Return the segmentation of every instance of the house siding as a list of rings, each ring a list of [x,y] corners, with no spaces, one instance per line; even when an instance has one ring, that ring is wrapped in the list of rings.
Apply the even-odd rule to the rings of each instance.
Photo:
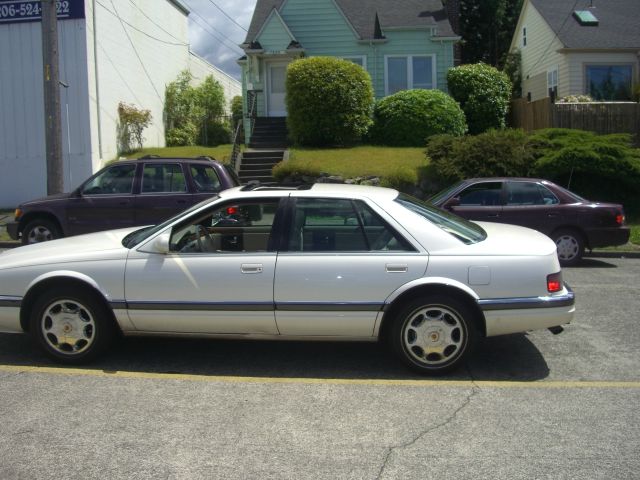
[[[607,64],[611,65],[620,64],[633,64],[633,77],[635,82],[638,83],[639,69],[639,61],[636,53],[615,53],[609,52],[605,53],[593,52],[586,52],[582,53],[576,52],[567,52],[569,72],[571,82],[568,87],[570,94],[584,94],[589,92],[585,80],[585,66],[589,64]]]
[[[291,36],[287,31],[281,20],[276,14],[272,14],[270,17],[263,30],[260,34],[257,39],[261,45],[265,52],[277,52],[284,51],[292,40]]]

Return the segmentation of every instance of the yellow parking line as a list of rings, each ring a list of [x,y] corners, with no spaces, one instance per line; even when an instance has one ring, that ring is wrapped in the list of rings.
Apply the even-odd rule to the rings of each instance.
[[[530,382],[516,381],[429,380],[375,379],[306,378],[270,377],[217,376],[170,373],[137,372],[129,371],[110,371],[90,369],[26,366],[0,365],[0,372],[15,373],[50,374],[56,375],[102,377],[108,378],[170,380],[233,383],[291,384],[324,384],[347,385],[382,386],[437,387],[455,387],[470,388],[474,387],[493,388],[519,388],[542,389],[611,388],[632,389],[640,389],[640,381],[534,381]]]

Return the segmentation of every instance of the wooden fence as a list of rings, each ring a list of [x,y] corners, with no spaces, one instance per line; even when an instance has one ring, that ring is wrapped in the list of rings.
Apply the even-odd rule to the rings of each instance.
[[[547,98],[529,103],[526,99],[519,99],[511,103],[511,126],[529,131],[550,127],[589,130],[600,134],[619,133],[633,134],[636,144],[640,144],[640,103],[558,103],[554,104]]]

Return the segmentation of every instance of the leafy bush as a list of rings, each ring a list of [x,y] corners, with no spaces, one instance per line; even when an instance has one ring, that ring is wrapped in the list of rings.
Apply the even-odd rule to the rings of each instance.
[[[450,135],[444,135],[432,137],[427,144],[427,154],[431,160],[429,168],[434,180],[445,185],[467,178],[497,176],[526,176],[530,174],[534,165],[534,156],[528,145],[529,141],[527,135],[521,130],[514,130],[509,129],[499,131],[493,130],[479,135],[456,138]]]
[[[588,95],[570,95],[559,99],[557,103],[585,103],[594,102],[594,100]]]
[[[243,117],[243,100],[242,96],[234,96],[231,102],[231,112],[233,124],[232,126],[234,130],[237,124]]]
[[[150,110],[137,109],[134,105],[120,102],[118,106],[118,114],[119,118],[118,129],[118,153],[127,153],[132,151],[136,148],[141,149],[143,146],[143,138],[142,133],[144,129],[150,125],[152,118]]]
[[[199,145],[208,146],[214,146],[231,143],[232,135],[231,127],[228,121],[222,121],[218,119],[211,119],[203,123],[199,142]]]
[[[314,57],[294,61],[288,66],[286,80],[286,101],[288,113],[287,123],[292,140],[297,144],[312,146],[323,146],[347,144],[357,140],[366,133],[371,123],[371,113],[373,102],[373,90],[370,77],[366,71],[352,62],[330,57]]]
[[[624,134],[600,135],[587,131],[563,129],[548,129],[535,132],[530,138],[530,146],[536,158],[534,174],[551,180],[563,185],[569,185],[573,191],[591,200],[619,202],[624,204],[627,210],[637,213],[640,209],[640,197],[636,186],[640,183],[640,149],[632,147],[631,136]]]
[[[203,141],[208,145],[214,144],[206,137],[205,124],[216,122],[225,112],[224,104],[225,100],[223,87],[210,74],[199,86],[193,87],[191,83],[193,77],[187,69],[179,74],[177,79],[166,87],[165,94],[166,142],[168,146],[181,146],[194,145],[198,140]],[[224,143],[228,143],[227,139]]]
[[[470,134],[477,134],[492,129],[503,129],[506,125],[506,115],[508,111],[512,88],[511,82],[506,74],[486,64],[480,64],[464,65],[450,69],[447,74],[447,79],[449,91],[453,98],[458,101],[466,116]]]
[[[407,90],[398,92],[382,99],[376,103],[374,110],[374,123],[370,136],[374,143],[397,146],[422,146],[428,137],[438,134],[464,135],[467,128],[464,114],[457,103],[447,94],[438,90]]]

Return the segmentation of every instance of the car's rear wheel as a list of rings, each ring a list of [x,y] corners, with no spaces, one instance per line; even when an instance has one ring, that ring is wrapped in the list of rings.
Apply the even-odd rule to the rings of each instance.
[[[572,266],[578,263],[582,259],[585,248],[585,243],[581,234],[575,230],[569,229],[561,229],[554,233],[553,239],[556,244],[558,258],[562,266]]]
[[[48,241],[62,237],[61,230],[55,222],[45,218],[37,218],[32,220],[26,224],[22,232],[22,244],[26,245]]]
[[[79,288],[60,287],[49,290],[37,300],[31,313],[30,324],[30,331],[36,342],[49,356],[60,363],[71,364],[77,364],[91,361],[106,350],[114,338],[115,328],[111,313],[95,293],[87,289]]]
[[[396,316],[390,332],[392,347],[399,358],[412,369],[424,374],[437,375],[449,372],[457,368],[465,361],[475,342],[476,334],[473,312],[463,303],[454,298],[439,296],[429,296],[412,301]]]

